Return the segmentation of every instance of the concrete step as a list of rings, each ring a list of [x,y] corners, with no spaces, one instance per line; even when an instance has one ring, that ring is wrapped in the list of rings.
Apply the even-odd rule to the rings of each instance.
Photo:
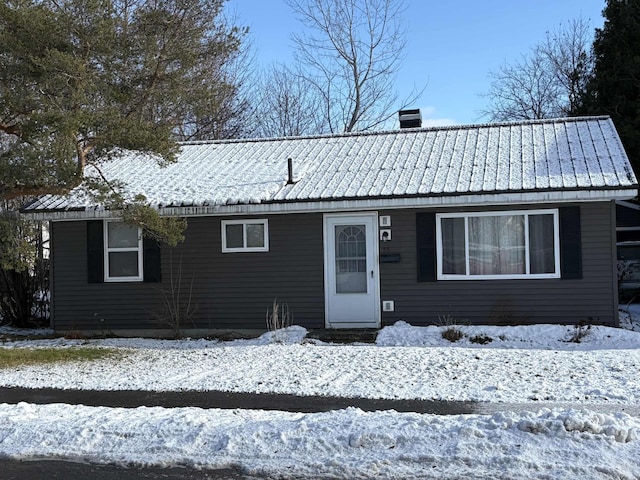
[[[376,338],[379,330],[377,329],[318,329],[314,330],[309,330],[306,337],[329,343],[375,343]]]

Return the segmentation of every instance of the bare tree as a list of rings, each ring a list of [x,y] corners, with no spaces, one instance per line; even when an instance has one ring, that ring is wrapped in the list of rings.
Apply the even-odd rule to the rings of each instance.
[[[491,106],[483,114],[489,116],[492,121],[522,120],[548,118],[560,116],[561,108],[558,103],[560,99],[560,88],[554,76],[550,74],[546,61],[539,55],[523,56],[520,61],[514,64],[505,64],[497,71],[489,74],[492,79],[490,90],[486,95],[491,99]]]
[[[592,57],[589,51],[593,35],[587,22],[582,17],[559,26],[556,30],[547,33],[545,41],[535,47],[518,61],[512,64],[505,63],[498,71],[488,73],[492,81],[489,91],[483,95],[490,99],[491,105],[481,113],[494,121],[500,121],[549,118],[568,115],[573,112],[585,87],[593,67]]]
[[[404,0],[286,0],[309,33],[293,36],[296,47],[295,58],[299,62],[303,78],[311,87],[321,103],[325,130],[332,132],[363,130],[373,128],[383,123],[401,107],[394,87],[395,75],[399,68],[405,43],[401,22],[404,9]],[[416,100],[416,96],[404,103]]]
[[[285,65],[274,64],[264,73],[257,87],[258,91],[256,96],[259,100],[257,108],[258,126],[255,135],[263,137],[290,136],[296,136],[323,133],[323,122],[317,113],[323,109],[318,96],[314,94],[312,87],[305,79],[303,75],[293,71]]]
[[[559,26],[556,30],[547,33],[546,40],[539,48],[540,53],[547,61],[561,89],[562,97],[562,114],[567,115],[576,110],[585,89],[594,67],[594,59],[590,49],[594,38],[594,31],[584,18],[580,17]]]
[[[251,106],[253,75],[255,61],[253,45],[246,37],[248,28],[236,29],[243,35],[243,41],[238,43],[235,51],[227,52],[225,59],[214,56],[208,57],[201,62],[201,68],[206,71],[206,83],[216,89],[192,105],[181,123],[174,132],[176,139],[182,141],[220,139],[237,138],[250,135],[253,129],[251,119],[254,112]],[[233,15],[224,15],[220,22],[230,31],[234,30],[233,25],[239,24],[239,19]]]

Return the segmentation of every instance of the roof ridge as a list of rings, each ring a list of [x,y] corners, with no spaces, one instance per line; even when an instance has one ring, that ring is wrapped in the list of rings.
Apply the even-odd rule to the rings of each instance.
[[[364,136],[373,136],[407,134],[419,132],[426,132],[449,131],[456,130],[461,131],[480,128],[497,128],[507,126],[581,122],[593,120],[607,120],[611,117],[607,115],[594,115],[592,116],[560,117],[545,119],[533,119],[509,121],[477,123],[458,125],[450,125],[384,130],[332,133],[312,135],[266,137],[262,138],[256,137],[246,138],[199,140],[178,142],[179,145],[207,145],[245,143],[254,143],[299,140],[342,138]]]

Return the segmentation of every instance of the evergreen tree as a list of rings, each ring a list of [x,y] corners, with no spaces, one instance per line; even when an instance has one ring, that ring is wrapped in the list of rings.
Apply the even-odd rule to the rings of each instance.
[[[33,303],[44,288],[33,283],[39,270],[37,249],[40,230],[16,214],[18,206],[33,196],[46,193],[65,193],[83,182],[84,167],[91,164],[99,170],[100,162],[124,148],[156,155],[164,162],[172,162],[177,152],[177,140],[238,135],[238,88],[234,75],[246,31],[229,25],[222,18],[224,0],[3,0],[0,4],[0,322],[24,327],[33,315]],[[88,190],[109,208],[119,210],[124,220],[143,227],[146,234],[173,244],[180,241],[186,224],[182,219],[160,217],[143,196],[130,197],[124,194],[124,186],[92,178]]]
[[[244,30],[228,26],[221,18],[224,0],[6,0],[0,4],[0,188],[0,200],[53,192],[64,192],[82,182],[84,166],[95,165],[119,149],[131,149],[157,155],[165,161],[172,161],[177,151],[176,140],[206,135],[227,136],[231,133],[224,128],[237,86],[230,83],[224,69],[238,54]],[[103,183],[98,190],[111,208],[123,209],[126,220],[132,220],[174,243],[179,239],[180,222],[160,221],[146,205],[143,197],[125,198],[118,186]],[[221,115],[215,115],[217,106]]]
[[[594,72],[588,84],[580,105],[572,113],[581,115],[588,114],[604,114],[612,117],[636,173],[640,175],[640,0],[608,0],[603,13],[606,20],[602,29],[597,29],[593,47],[595,62]]]

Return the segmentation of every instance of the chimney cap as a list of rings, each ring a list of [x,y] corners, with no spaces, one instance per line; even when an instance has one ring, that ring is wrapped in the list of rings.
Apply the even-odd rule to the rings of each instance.
[[[422,126],[422,119],[420,109],[405,109],[398,112],[400,124],[400,128],[414,128]]]

